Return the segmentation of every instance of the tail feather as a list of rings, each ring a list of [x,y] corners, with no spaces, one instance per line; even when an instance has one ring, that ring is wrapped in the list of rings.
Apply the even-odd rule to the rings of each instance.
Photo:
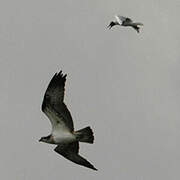
[[[92,143],[94,142],[94,138],[92,129],[88,126],[89,127],[84,128],[79,130],[74,133],[76,137],[77,140],[81,142]]]
[[[140,31],[140,27],[134,25],[132,26],[137,32],[138,34]]]
[[[143,24],[138,22],[137,23],[133,23],[132,26],[139,34],[140,31],[140,26],[143,26]]]

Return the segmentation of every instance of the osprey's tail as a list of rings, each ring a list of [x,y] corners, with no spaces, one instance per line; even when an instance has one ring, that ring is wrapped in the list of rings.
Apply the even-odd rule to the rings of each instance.
[[[76,137],[77,140],[81,142],[91,143],[92,144],[94,140],[93,132],[91,128],[88,126],[88,127],[81,129],[75,132],[74,133]]]

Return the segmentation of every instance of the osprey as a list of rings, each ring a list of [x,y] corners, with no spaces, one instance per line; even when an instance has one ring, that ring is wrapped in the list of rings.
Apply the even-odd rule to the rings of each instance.
[[[52,144],[56,144],[58,146],[53,150],[69,160],[77,164],[90,168],[94,170],[97,170],[93,165],[81,156],[78,154],[79,150],[79,142],[93,143],[94,139],[93,133],[90,127],[89,126],[80,130],[76,131],[74,131],[73,121],[71,115],[69,111],[64,103],[64,95],[65,87],[66,75],[63,75],[61,70],[60,72],[55,74],[49,84],[45,93],[42,105],[42,111],[46,114],[50,121],[52,126],[52,129],[51,134],[45,137],[42,137],[39,141]]]
[[[109,23],[108,27],[110,30],[113,26],[117,25],[124,26],[129,26],[133,28],[139,33],[139,31],[140,27],[138,26],[143,26],[143,24],[138,22],[133,22],[131,18],[130,20],[130,18],[118,15],[115,15],[115,19],[117,20],[110,22],[110,25]]]

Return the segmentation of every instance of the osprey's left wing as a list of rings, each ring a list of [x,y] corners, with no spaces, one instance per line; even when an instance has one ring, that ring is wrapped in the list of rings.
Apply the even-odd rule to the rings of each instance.
[[[42,105],[42,110],[49,118],[51,122],[53,128],[57,127],[57,126],[59,123],[59,121],[62,121],[65,126],[70,130],[73,131],[74,127],[73,128],[73,123],[71,115],[69,111],[63,101],[64,99],[65,83],[66,79],[66,75],[63,75],[61,70],[60,72],[55,74],[50,82],[46,91],[44,97]]]
[[[86,167],[89,168],[94,169],[92,170],[97,170],[93,165],[84,158],[78,154],[79,150],[79,143],[77,142],[72,142],[74,143],[66,144],[60,144],[53,150],[56,152],[62,155],[62,156],[75,163]]]

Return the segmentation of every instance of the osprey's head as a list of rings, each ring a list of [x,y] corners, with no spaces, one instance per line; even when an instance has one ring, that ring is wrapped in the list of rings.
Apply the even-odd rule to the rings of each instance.
[[[39,140],[39,142],[52,143],[53,143],[53,139],[51,135],[48,136],[44,137],[41,137]]]
[[[106,27],[110,29],[115,25],[116,25],[116,23],[112,21],[111,21],[109,25]]]

